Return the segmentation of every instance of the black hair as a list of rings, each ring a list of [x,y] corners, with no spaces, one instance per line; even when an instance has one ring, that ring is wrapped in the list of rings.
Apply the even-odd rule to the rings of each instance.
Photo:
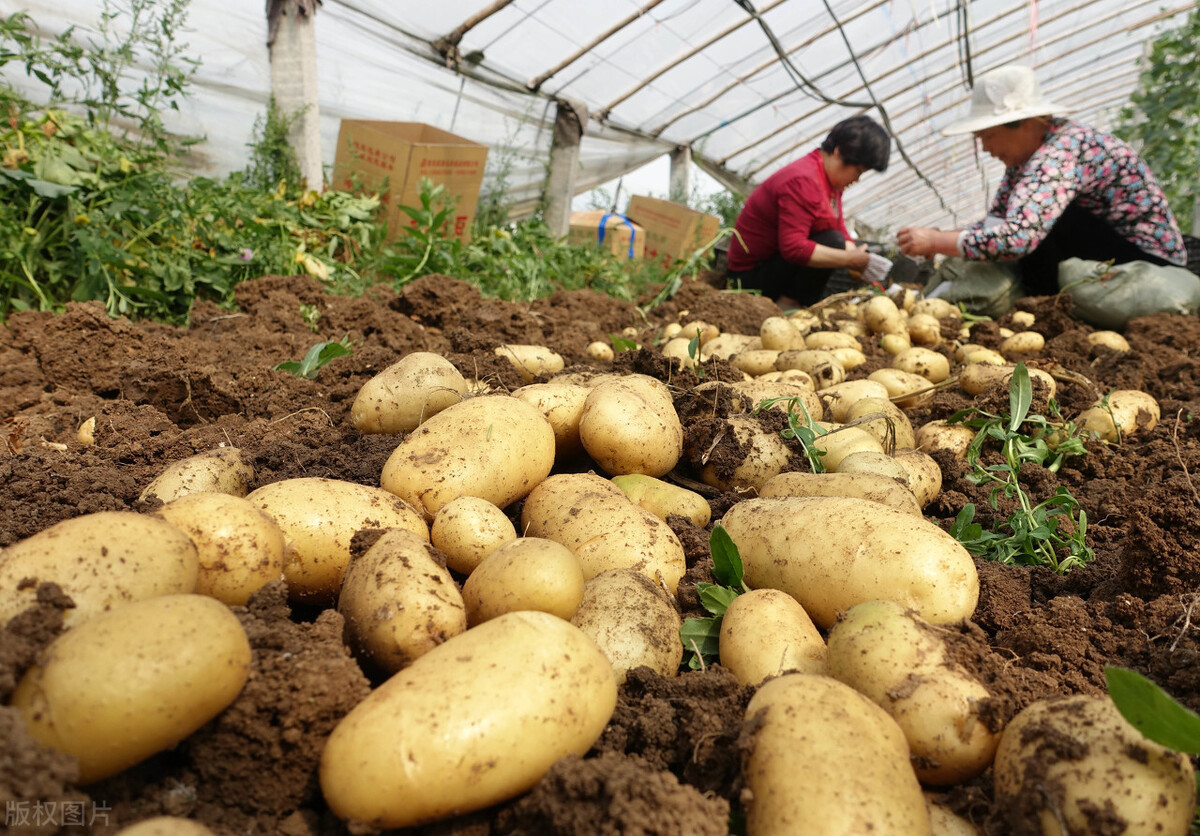
[[[882,172],[886,171],[891,148],[890,137],[885,129],[865,114],[860,114],[841,121],[834,126],[820,147],[827,153],[832,154],[835,149],[839,151],[842,161],[848,165],[859,165]]]

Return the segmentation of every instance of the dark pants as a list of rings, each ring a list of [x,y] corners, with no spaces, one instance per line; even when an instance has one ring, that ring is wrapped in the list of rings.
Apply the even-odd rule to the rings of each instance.
[[[782,295],[795,299],[802,307],[813,304],[823,297],[826,284],[833,273],[835,268],[817,268],[787,262],[780,254],[771,259],[760,262],[749,270],[738,272],[728,271],[726,275],[727,287],[740,286],[745,289],[758,289],[764,296],[777,301]],[[839,230],[822,230],[809,237],[815,243],[840,250],[845,249],[846,239]]]
[[[1052,295],[1058,292],[1058,263],[1072,257],[1096,261],[1112,261],[1117,264],[1141,260],[1160,265],[1170,265],[1169,261],[1147,253],[1123,237],[1104,220],[1079,207],[1076,203],[1071,203],[1034,251],[1017,261],[1021,283],[1029,295]]]

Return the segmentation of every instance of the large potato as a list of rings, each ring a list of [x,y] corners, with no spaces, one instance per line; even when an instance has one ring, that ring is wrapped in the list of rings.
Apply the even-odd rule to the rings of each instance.
[[[686,569],[683,545],[665,522],[633,502],[618,488],[607,480],[593,474],[556,474],[546,479],[529,494],[522,508],[522,526],[525,536],[546,538],[565,545],[575,553],[583,567],[585,579],[589,579],[608,569],[632,567],[656,582],[662,582],[673,594]]]
[[[819,390],[841,383],[846,380],[846,369],[833,351],[821,349],[794,349],[780,352],[775,365],[776,370],[781,371],[796,369],[803,371],[811,377]]]
[[[470,629],[429,652],[382,684],[340,721],[325,744],[320,763],[320,785],[330,809],[340,818],[376,829],[408,827],[474,811],[510,799],[532,788],[558,758],[586,753],[603,731],[616,705],[617,687],[611,664],[591,640],[569,622],[539,611],[508,613]]]
[[[425,653],[468,628],[463,597],[448,570],[436,560],[426,539],[408,530],[390,529],[382,534],[366,552],[351,561],[346,571],[337,602],[337,610],[345,618],[345,633],[356,656],[376,671],[390,675],[400,670]]]
[[[562,544],[544,538],[524,537],[503,545],[484,558],[463,584],[462,595],[467,613],[468,623],[472,626],[506,613],[521,610],[538,610],[569,620],[574,616],[584,596],[585,584],[583,569],[574,553]]]
[[[250,673],[251,649],[244,629],[226,605],[204,595],[169,595],[135,602],[96,616],[52,641],[36,665],[25,672],[12,697],[11,704],[22,712],[31,734],[42,744],[77,758],[81,784],[88,784],[113,775],[182,740],[222,711],[238,696]]]
[[[711,509],[707,500],[696,492],[652,477],[640,474],[628,474],[615,477],[611,480],[628,498],[664,521],[672,513],[688,518],[693,524],[702,528],[707,526],[711,517]]]
[[[796,673],[769,680],[758,689],[747,706],[743,729],[753,737],[743,772],[749,793],[747,808],[747,832],[756,836],[861,836],[868,833],[916,835],[930,833],[930,821],[921,788],[911,768],[907,744],[901,730],[881,708],[848,686],[826,676]]]
[[[603,383],[592,389],[585,401],[579,427],[581,441],[587,452],[598,465],[611,475],[638,473],[657,477],[664,475],[674,468],[682,452],[683,432],[669,389],[660,381],[646,375],[635,374]]]
[[[806,411],[811,420],[820,420],[824,414],[824,408],[820,398],[812,388],[804,384],[785,380],[758,380],[738,381],[731,384],[718,383],[717,386],[725,386],[739,398],[740,411],[753,412],[761,408],[764,402],[773,401],[771,408],[784,412],[792,411],[802,418]]]
[[[213,597],[229,605],[244,605],[253,593],[269,582],[281,579],[287,554],[287,545],[284,533],[273,519],[245,498],[221,493],[195,493],[179,497],[163,505],[156,514],[187,533],[197,547],[199,568],[195,592]]]
[[[430,521],[442,506],[462,496],[478,496],[502,508],[521,498],[548,475],[554,463],[556,444],[553,428],[541,411],[524,401],[507,395],[473,397],[446,409],[424,422],[398,445],[385,464],[380,479],[382,488],[406,500]]]
[[[675,677],[681,663],[684,649],[681,637],[682,620],[671,597],[647,577],[633,569],[612,569],[601,573],[586,581],[581,602],[570,621],[593,640],[611,662],[619,684],[625,681],[628,670],[644,665],[664,677]]]
[[[972,362],[964,367],[959,373],[959,384],[963,391],[973,395],[1001,395],[1008,391],[1015,366],[1006,364],[1000,365],[990,363]],[[1047,398],[1055,398],[1057,384],[1050,374],[1040,369],[1028,368],[1027,370],[1032,384],[1036,386],[1039,380],[1047,392]]]
[[[355,533],[362,529],[402,528],[428,540],[428,528],[420,514],[407,502],[380,488],[320,477],[297,477],[266,484],[251,492],[246,498],[273,519],[283,531],[289,545],[283,573],[292,601],[316,604],[330,604],[335,600],[351,555],[351,542]]]
[[[764,349],[778,351],[802,349],[806,347],[805,334],[788,318],[781,316],[774,316],[765,318],[760,326],[759,336]]]
[[[749,499],[735,504],[721,522],[738,548],[745,568],[744,582],[751,588],[771,587],[795,596],[817,625],[826,629],[834,624],[838,612],[867,600],[892,600],[913,608],[929,622],[948,623],[971,617],[979,597],[979,578],[972,558],[959,542],[932,522],[868,500],[840,497],[786,497]]]
[[[429,532],[432,545],[444,553],[448,568],[468,576],[486,556],[499,547],[517,539],[516,528],[504,512],[489,501],[476,497],[464,496],[453,500],[440,508],[434,518]]]
[[[195,544],[186,533],[162,518],[125,511],[104,511],[65,520],[0,551],[0,625],[36,602],[36,584],[21,584],[26,579],[55,583],[73,600],[75,607],[64,612],[64,624],[71,628],[92,617],[131,602],[164,595],[194,592],[199,574],[199,559]]]
[[[764,429],[757,419],[749,415],[734,414],[725,420],[731,432],[725,433],[718,441],[715,449],[731,447],[730,455],[741,457],[732,468],[728,467],[729,457],[720,457],[721,466],[711,461],[701,468],[700,477],[703,482],[724,491],[741,490],[757,488],[786,468],[791,460],[792,450],[777,432]]]
[[[577,455],[583,451],[579,428],[585,401],[592,388],[578,384],[551,381],[546,383],[526,385],[513,391],[512,396],[524,401],[538,409],[545,417],[553,429],[555,438],[556,454],[560,460]]]
[[[950,373],[950,366],[949,359],[941,353],[928,348],[917,346],[901,351],[893,357],[892,367],[910,373],[919,375],[932,383],[937,383],[947,379]]]
[[[201,492],[219,492],[241,497],[246,495],[255,475],[253,467],[245,462],[240,449],[232,447],[220,447],[176,461],[163,470],[141,493],[139,501],[144,503],[154,500],[165,503],[187,494]]]
[[[942,632],[892,601],[870,601],[855,605],[843,614],[829,631],[826,667],[828,675],[846,683],[878,704],[898,723],[908,741],[915,771],[921,783],[939,786],[957,785],[979,775],[992,763],[999,737],[980,714],[991,695],[975,676],[951,661]]]
[[[951,423],[945,420],[933,420],[923,425],[916,430],[914,437],[916,449],[931,454],[938,451],[946,451],[961,460],[965,460],[971,445],[979,431],[963,423]]]
[[[781,473],[767,481],[759,490],[759,497],[813,497],[817,496],[852,497],[878,502],[906,513],[921,516],[921,508],[916,497],[908,487],[889,477],[875,473],[811,473],[795,471]]]
[[[1123,437],[1154,428],[1160,419],[1160,409],[1156,400],[1149,394],[1139,390],[1115,390],[1095,405],[1081,412],[1076,421],[1082,432],[1093,435],[1105,441],[1119,443]]]
[[[895,368],[880,368],[870,373],[867,378],[881,383],[888,391],[890,399],[900,408],[916,408],[929,402],[936,391],[930,381],[918,374]]]
[[[351,420],[356,429],[364,433],[385,433],[392,434],[410,431],[428,418],[462,399],[468,389],[467,380],[445,357],[429,352],[412,352],[374,376],[361,387],[351,407]]]
[[[1040,832],[1049,836],[1103,832],[1095,829],[1096,816],[1102,814],[1114,831],[1132,834],[1187,834],[1196,809],[1196,780],[1188,758],[1149,740],[1123,718],[1108,696],[1077,695],[1040,700],[1026,707],[1005,728],[994,762],[994,782],[998,806],[1009,809],[1023,832]]]
[[[719,636],[719,656],[721,665],[729,670],[742,685],[757,686],[769,677],[795,672],[820,674],[825,672],[825,641],[801,605],[787,593],[772,589],[756,589],[739,595],[730,603],[722,617]]]

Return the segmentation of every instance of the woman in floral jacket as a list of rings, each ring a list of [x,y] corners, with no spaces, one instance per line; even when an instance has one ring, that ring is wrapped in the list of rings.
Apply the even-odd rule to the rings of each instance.
[[[973,133],[986,153],[1002,161],[1006,168],[987,218],[956,231],[906,226],[896,235],[902,253],[911,256],[951,255],[977,261],[1016,261],[1024,290],[1036,296],[1057,293],[1058,263],[1070,257],[1118,263],[1142,260],[1161,265],[1186,265],[1184,239],[1158,183],[1144,161],[1130,146],[1113,136],[1071,120],[1051,116],[1064,108],[1043,98],[1031,69],[1009,65],[983,74],[974,88],[969,116],[942,131],[946,135]]]

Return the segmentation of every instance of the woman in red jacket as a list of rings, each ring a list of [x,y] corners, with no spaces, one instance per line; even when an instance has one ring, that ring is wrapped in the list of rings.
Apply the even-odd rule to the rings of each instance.
[[[857,115],[836,124],[819,148],[774,173],[753,191],[739,215],[727,255],[727,285],[761,290],[763,295],[777,301],[784,297],[806,306],[822,298],[825,285],[835,269],[844,268],[862,272],[862,281],[882,281],[892,264],[856,245],[844,224],[841,197],[844,189],[857,181],[868,170],[886,171],[891,141],[885,129],[866,115]]]

